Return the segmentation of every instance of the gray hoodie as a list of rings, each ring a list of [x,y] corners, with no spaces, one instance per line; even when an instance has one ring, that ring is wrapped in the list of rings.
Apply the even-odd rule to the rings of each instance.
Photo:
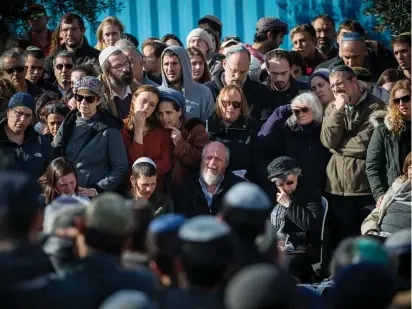
[[[162,68],[163,68],[163,60],[165,52],[170,51],[177,55],[182,68],[182,73],[183,87],[182,91],[185,98],[186,106],[186,114],[188,118],[199,118],[204,122],[214,113],[215,103],[213,96],[209,88],[192,80],[192,72],[191,65],[188,54],[184,48],[179,46],[169,46],[164,51],[161,57]],[[159,88],[173,88],[168,82],[166,75],[162,69],[162,84]]]

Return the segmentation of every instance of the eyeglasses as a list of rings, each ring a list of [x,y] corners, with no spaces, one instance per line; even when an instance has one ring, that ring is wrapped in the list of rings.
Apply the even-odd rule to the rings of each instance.
[[[54,67],[58,70],[61,71],[63,68],[64,66],[67,70],[71,70],[72,69],[74,65],[69,63],[65,64],[58,64]]]
[[[224,108],[228,108],[226,107],[231,106],[236,109],[242,108],[241,107],[242,103],[237,101],[233,101],[221,100],[221,103]]]
[[[405,103],[409,103],[411,100],[411,95],[407,95],[403,96],[399,98],[395,98],[391,101],[396,105],[398,105],[402,102]]]
[[[12,109],[12,110],[16,116],[16,117],[21,118],[23,117],[27,119],[31,119],[32,118],[32,114],[30,113],[24,113],[23,111],[15,110],[17,109]]]
[[[44,69],[43,68],[42,66],[25,66],[26,69],[29,69],[34,71],[36,70],[40,71]]]
[[[241,71],[232,69],[232,68],[227,61],[226,64],[229,69],[232,73],[233,75],[246,76],[244,75],[248,74],[248,70],[244,71]]]
[[[296,115],[299,115],[302,111],[302,113],[306,113],[310,110],[309,109],[308,107],[304,107],[296,110],[291,111]]]
[[[28,20],[39,20],[43,18],[46,14],[42,12],[36,14],[32,14],[28,16]]]
[[[285,182],[280,182],[276,181],[275,183],[277,187],[284,187],[285,185],[289,186],[293,185],[295,181],[291,180],[289,180]]]
[[[96,101],[96,97],[94,96],[83,96],[79,94],[75,94],[74,97],[76,101],[80,103],[81,102],[84,100],[89,104],[91,104],[95,102]]]
[[[125,62],[122,66],[121,64],[114,66],[110,67],[118,71],[121,71],[125,69],[129,69],[130,68],[130,64],[128,60],[127,62]]]
[[[8,74],[10,75],[14,73],[15,72],[20,73],[24,72],[24,66],[18,66],[14,67],[2,70],[4,71]]]

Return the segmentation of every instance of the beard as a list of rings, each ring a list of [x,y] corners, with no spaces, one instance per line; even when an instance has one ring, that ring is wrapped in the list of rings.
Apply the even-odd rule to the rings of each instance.
[[[322,43],[318,43],[317,47],[318,47],[319,50],[324,51],[329,50],[332,44],[331,40],[328,38],[323,38],[324,42]]]
[[[286,81],[277,81],[273,83],[273,84],[277,90],[281,91],[286,88],[289,85],[289,81],[285,82]]]
[[[202,177],[206,184],[210,186],[210,185],[214,185],[218,183],[222,179],[222,175],[218,173],[219,174],[214,174],[206,169],[202,171]]]
[[[131,84],[133,80],[133,75],[131,71],[121,72],[120,76],[115,76],[111,75],[110,78],[111,84],[112,84],[116,87],[120,87],[118,88],[125,87],[131,85]]]

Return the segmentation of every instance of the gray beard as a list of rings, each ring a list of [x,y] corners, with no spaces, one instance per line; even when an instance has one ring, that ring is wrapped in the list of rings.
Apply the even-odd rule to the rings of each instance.
[[[202,177],[205,183],[210,186],[210,185],[214,185],[218,184],[221,179],[222,179],[222,175],[219,174],[215,175],[209,172],[202,171]]]

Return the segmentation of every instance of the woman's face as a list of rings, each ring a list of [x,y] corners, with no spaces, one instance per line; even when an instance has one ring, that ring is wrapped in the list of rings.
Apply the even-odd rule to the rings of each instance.
[[[47,125],[49,130],[53,137],[56,136],[60,126],[64,119],[64,116],[60,114],[49,114],[47,117]]]
[[[411,120],[411,96],[410,92],[406,89],[399,89],[395,91],[393,99],[393,104],[395,104],[398,108],[401,113],[407,118],[405,119]]]
[[[70,173],[70,174],[60,177],[57,181],[56,186],[56,190],[59,195],[73,195],[75,192],[77,185],[76,177],[75,177],[74,173]]]
[[[163,127],[168,128],[173,127],[179,129],[180,122],[180,118],[182,113],[182,111],[176,111],[172,102],[171,102],[164,101],[160,103],[157,114],[158,118],[160,121]]]
[[[141,93],[133,100],[134,108],[135,112],[141,112],[145,115],[146,119],[150,117],[153,113],[158,103],[159,99],[157,95],[153,93],[148,91],[145,91]]]
[[[194,81],[199,81],[202,76],[204,72],[205,64],[203,60],[200,56],[196,55],[190,58],[192,69],[192,77]]]
[[[293,114],[296,116],[297,122],[300,125],[307,125],[313,122],[314,118],[312,108],[311,110],[305,102],[297,102],[291,105],[291,106]]]
[[[311,79],[310,84],[311,91],[318,97],[321,102],[323,106],[325,106],[334,100],[334,96],[332,91],[330,87],[330,83],[329,83],[324,79],[318,76],[316,76]]]
[[[291,173],[290,175],[289,173],[285,179],[275,179],[275,183],[278,190],[279,192],[281,187],[288,195],[289,196],[291,196],[296,189],[298,182],[298,176],[295,174]]]
[[[102,27],[102,36],[103,40],[107,47],[108,46],[114,46],[114,45],[121,37],[121,33],[119,27],[115,25],[106,24],[106,25]]]
[[[76,101],[76,106],[78,110],[83,118],[90,118],[94,115],[95,115],[97,111],[97,107],[100,103],[100,100],[99,96],[88,90],[78,90],[74,97]]]
[[[222,98],[219,103],[219,107],[221,116],[223,121],[231,123],[236,121],[240,117],[242,110],[242,100],[241,96],[239,92],[235,90],[232,90],[224,96]]]

